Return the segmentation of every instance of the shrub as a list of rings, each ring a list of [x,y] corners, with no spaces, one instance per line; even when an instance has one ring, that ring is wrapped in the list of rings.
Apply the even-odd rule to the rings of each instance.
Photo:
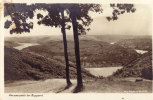
[[[152,68],[150,66],[149,68],[145,68],[141,71],[142,75],[142,77],[148,79],[152,79],[153,75],[152,74]]]

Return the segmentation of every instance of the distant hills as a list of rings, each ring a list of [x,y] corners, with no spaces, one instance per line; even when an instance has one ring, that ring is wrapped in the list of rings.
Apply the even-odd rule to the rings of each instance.
[[[123,47],[127,47],[135,49],[143,50],[152,51],[152,38],[143,37],[145,38],[140,37],[139,38],[129,39],[121,40],[117,42],[117,44],[123,46]]]
[[[139,56],[139,54],[134,50],[129,48],[125,48],[119,45],[114,44],[113,46],[112,44],[105,42],[101,41],[89,40],[80,40],[80,51],[82,67],[101,67],[122,66],[126,64],[130,61],[135,59],[135,58]],[[44,56],[49,57],[64,58],[63,46],[63,42],[61,41],[55,41],[51,40],[43,44],[36,46],[34,46],[23,49],[23,51],[30,52],[34,52]],[[68,41],[68,54],[71,62],[75,63],[74,43],[75,42],[68,40]]]
[[[151,37],[147,36],[138,37],[132,36],[116,36],[118,35],[112,36],[108,35],[98,36],[79,36],[80,42],[80,46],[81,64],[83,72],[82,71],[83,77],[89,78],[94,77],[88,72],[83,68],[96,67],[112,67],[123,66],[124,68],[114,73],[114,77],[138,77],[136,76],[144,77],[150,79],[150,70],[152,73],[152,63],[151,65],[152,59],[152,42]],[[44,36],[38,36],[36,37],[20,37],[6,38],[5,41],[5,80],[11,80],[32,79],[37,80],[41,79],[54,78],[65,78],[65,65],[63,45],[62,36],[50,36],[52,37]],[[67,36],[68,49],[68,53],[70,62],[70,70],[71,78],[75,78],[76,76],[75,61],[74,44],[72,36]],[[41,44],[35,46],[29,47],[19,51],[13,48],[14,47],[20,45],[17,43],[36,43]],[[149,52],[142,55],[137,53],[135,49],[146,50]]]
[[[148,41],[149,39],[149,42],[152,38],[152,36],[140,36],[124,35],[80,35],[79,38],[79,40],[86,40],[101,41],[109,43],[114,42],[115,42],[115,43],[120,41],[121,42],[126,40],[127,42],[127,40],[136,39],[140,41],[143,39],[147,40]],[[21,42],[25,43],[23,42],[31,42],[35,43],[34,42],[38,43],[42,44],[40,43],[45,43],[52,40],[53,41],[61,41],[63,40],[62,35],[44,35],[42,36],[34,36],[30,37],[32,36],[18,37],[5,37],[5,41],[10,41],[22,43]],[[71,41],[75,40],[74,39],[73,35],[67,35],[67,40]]]

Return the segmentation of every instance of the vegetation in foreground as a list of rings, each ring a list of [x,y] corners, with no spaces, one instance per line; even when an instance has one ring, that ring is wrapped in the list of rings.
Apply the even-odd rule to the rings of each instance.
[[[148,79],[152,79],[153,75],[152,74],[152,52],[147,52],[149,53],[146,53],[142,55],[135,60],[126,65],[124,66],[126,67],[124,67],[116,72],[115,74],[114,72],[114,76],[119,77],[140,77]]]

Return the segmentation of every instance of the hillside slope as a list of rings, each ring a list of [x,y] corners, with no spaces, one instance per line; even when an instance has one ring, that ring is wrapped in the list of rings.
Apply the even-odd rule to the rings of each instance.
[[[5,67],[5,81],[24,80],[24,79],[37,80],[41,79],[56,78],[65,78],[65,64],[60,62],[60,61],[45,57],[30,53],[16,50],[16,49],[5,47],[5,59],[4,57],[5,63],[4,61]],[[76,70],[74,64],[71,64],[70,69],[70,74],[71,78],[75,78],[76,76]],[[83,77],[93,77],[92,75],[87,72],[83,69],[82,73]]]
[[[117,44],[124,47],[127,47],[135,49],[144,50],[148,51],[152,51],[152,37],[150,36],[151,37],[146,37],[142,38],[144,37],[139,38],[141,37],[137,38],[129,39],[121,40],[116,43]]]
[[[115,73],[114,74],[113,76],[122,77],[141,77],[149,79],[152,79],[153,75],[152,74],[152,52],[147,52],[149,53],[146,53],[141,56],[135,60],[131,62],[128,63],[130,64],[125,65],[125,66],[124,68],[119,70]]]
[[[125,48],[119,45],[114,44],[113,46],[112,44],[105,42],[101,41],[89,40],[80,40],[80,53],[81,63],[83,67],[104,67],[117,66],[121,66],[126,64],[132,60],[136,59],[139,55],[135,50],[129,48]],[[39,45],[30,47],[23,49],[23,51],[32,52],[39,53],[37,54],[43,55],[50,58],[50,57],[54,57],[55,58],[60,59],[64,58],[63,47],[63,42],[61,41],[56,41],[50,40],[50,41],[44,44]],[[68,41],[68,50],[69,60],[74,63],[75,61],[74,45],[73,41]]]

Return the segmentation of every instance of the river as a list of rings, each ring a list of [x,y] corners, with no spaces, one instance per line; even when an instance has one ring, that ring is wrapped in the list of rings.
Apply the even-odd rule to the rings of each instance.
[[[93,75],[97,77],[104,76],[102,77],[107,77],[111,75],[119,69],[124,68],[121,66],[117,67],[109,67],[95,68],[84,68],[91,73]]]
[[[19,46],[14,47],[15,49],[20,50],[21,50],[30,46],[40,45],[37,43],[19,43],[18,42]]]
[[[136,52],[140,54],[143,54],[148,52],[148,51],[135,49]]]
[[[109,43],[112,44],[112,45],[116,43],[114,42]]]

